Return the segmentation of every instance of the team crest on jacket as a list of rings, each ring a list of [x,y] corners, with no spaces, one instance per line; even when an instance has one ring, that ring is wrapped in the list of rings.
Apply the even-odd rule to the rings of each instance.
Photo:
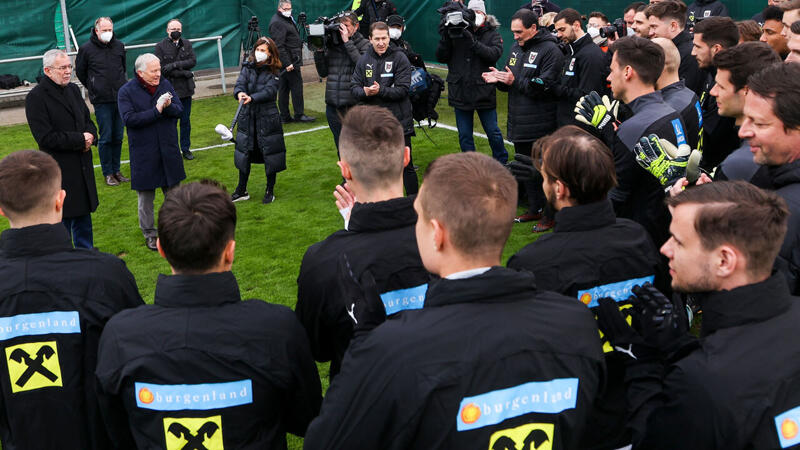
[[[21,344],[5,348],[12,392],[15,393],[49,387],[63,387],[56,340]]]
[[[391,72],[393,67],[393,62],[391,61],[386,61],[385,64],[384,72]]]
[[[214,450],[224,450],[222,432],[222,424],[221,415],[202,418],[175,418],[165,417],[163,421],[165,433],[165,446],[167,450],[197,449]]]
[[[491,435],[488,448],[493,450],[510,449],[552,450],[553,446],[554,428],[554,424],[550,423],[530,423],[519,427],[502,430],[496,432]]]
[[[528,59],[528,63],[531,64],[533,63],[538,55],[538,52],[531,52],[529,55]]]

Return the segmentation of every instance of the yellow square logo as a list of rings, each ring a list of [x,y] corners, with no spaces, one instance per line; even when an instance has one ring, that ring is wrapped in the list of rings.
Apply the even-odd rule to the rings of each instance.
[[[21,344],[5,348],[11,385],[13,393],[38,389],[48,387],[63,387],[56,341]]]
[[[216,416],[201,418],[175,418],[165,417],[163,420],[164,425],[166,450],[180,450],[184,449],[207,450],[224,450],[223,442],[221,416]]]
[[[550,423],[532,423],[517,427],[498,431],[491,435],[488,450],[520,449],[541,450],[552,450],[553,446],[554,428],[554,424]]]
[[[507,64],[511,67],[516,66],[517,62],[517,58],[513,57],[511,59],[510,57],[509,64]]]
[[[366,78],[372,78],[373,76],[373,70],[369,69],[367,69],[365,74]]]

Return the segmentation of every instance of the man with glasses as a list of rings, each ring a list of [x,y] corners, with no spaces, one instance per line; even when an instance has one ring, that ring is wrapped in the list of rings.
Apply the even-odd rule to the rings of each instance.
[[[63,211],[63,222],[75,247],[93,249],[93,238],[91,214],[99,206],[92,161],[91,146],[97,142],[97,130],[90,117],[90,113],[82,97],[78,87],[70,82],[73,66],[69,57],[63,50],[50,50],[43,55],[43,70],[46,77],[26,96],[26,116],[32,134],[40,149],[48,153],[57,161],[62,173],[62,188],[67,193]]]

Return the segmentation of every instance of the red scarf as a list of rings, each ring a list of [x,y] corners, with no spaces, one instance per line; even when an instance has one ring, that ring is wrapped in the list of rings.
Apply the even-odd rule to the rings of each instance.
[[[154,95],[158,87],[157,85],[153,86],[149,84],[141,77],[136,72],[136,77],[137,79],[140,83],[147,91],[151,96]]]

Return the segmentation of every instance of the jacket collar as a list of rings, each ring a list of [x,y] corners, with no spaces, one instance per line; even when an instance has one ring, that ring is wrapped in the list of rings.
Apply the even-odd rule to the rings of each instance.
[[[693,40],[692,36],[689,32],[688,30],[684,29],[677,35],[672,39],[673,43],[677,46],[682,43],[687,41],[691,42]]]
[[[570,44],[572,51],[573,56],[582,49],[594,43],[591,36],[587,32],[583,36]]]
[[[49,77],[45,76],[40,84],[44,90],[50,93],[49,97],[54,99],[63,105],[74,118],[77,118],[79,114],[74,108],[66,94],[66,89],[70,86],[61,86],[52,81]]]
[[[155,291],[154,304],[167,307],[198,307],[219,306],[229,303],[235,303],[241,301],[240,293],[237,282],[232,272],[226,272],[195,275],[159,275]]]
[[[414,225],[417,220],[417,214],[413,207],[415,196],[410,196],[392,199],[385,201],[370,203],[356,203],[352,209],[348,226],[348,230],[354,232],[361,232],[378,231],[399,228]]]
[[[392,55],[395,51],[397,47],[392,45],[390,44],[387,48],[386,53],[385,51],[382,55],[378,55],[374,48],[370,43],[370,46],[369,51],[371,56],[376,59],[383,59],[388,57]]]
[[[697,294],[693,294],[703,308],[703,320],[701,330],[701,336],[707,336],[719,330],[766,320],[786,312],[791,306],[792,302],[799,301],[790,295],[786,280],[782,274],[776,273],[765,281],[740,287],[729,291],[717,291]]]
[[[649,105],[657,103],[663,103],[663,97],[661,91],[655,91],[649,94],[641,95],[626,105],[632,110],[634,114],[637,113]]]
[[[537,291],[534,275],[529,272],[523,271],[517,271],[500,266],[495,266],[486,272],[469,278],[452,280],[448,279],[435,279],[429,282],[429,286],[426,295],[425,308],[464,303],[504,303],[518,301],[524,298],[529,298],[532,293]]]
[[[94,27],[92,27],[90,37],[90,41],[92,42],[96,45],[102,47],[110,48],[115,40],[116,39],[115,34],[112,34],[112,37],[110,41],[106,43],[102,42],[97,35]]]
[[[769,166],[768,168],[769,174],[775,189],[778,189],[791,184],[800,183],[800,159],[791,163],[784,164],[777,166]]]
[[[576,232],[594,230],[614,224],[616,219],[610,200],[601,200],[603,201],[563,208],[556,213],[554,232]]]
[[[9,258],[41,255],[71,250],[73,249],[69,234],[61,222],[56,224],[42,224],[19,228],[7,229],[0,234],[0,255]]]
[[[552,41],[557,41],[548,30],[544,28],[540,28],[537,32],[532,38],[525,42],[522,48],[523,51],[527,51],[531,49],[535,45],[549,40]]]
[[[686,88],[685,81],[683,80],[679,80],[679,81],[671,84],[661,89],[660,90],[662,94],[662,97],[667,95],[664,94],[671,92],[672,91],[680,91]]]

